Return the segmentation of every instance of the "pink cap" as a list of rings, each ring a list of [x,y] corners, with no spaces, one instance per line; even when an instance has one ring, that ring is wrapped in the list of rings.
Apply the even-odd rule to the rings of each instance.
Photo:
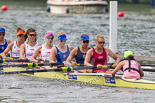
[[[54,36],[55,35],[51,32],[47,32],[45,35],[45,39],[46,38],[50,35]]]

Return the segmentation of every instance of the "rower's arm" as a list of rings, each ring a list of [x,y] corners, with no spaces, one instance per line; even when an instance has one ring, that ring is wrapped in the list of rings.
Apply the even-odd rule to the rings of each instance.
[[[120,62],[117,66],[112,72],[113,73],[111,73],[114,78],[115,76],[115,74],[123,67],[124,63],[124,61]]]
[[[9,40],[7,40],[7,43],[10,44],[12,42]]]
[[[72,50],[70,54],[65,63],[65,65],[72,66],[71,61],[75,56],[77,53],[77,48],[76,48]]]
[[[25,44],[22,44],[20,48],[20,59],[26,59],[24,55],[25,53]]]
[[[56,49],[57,48],[53,48],[50,53],[49,62],[50,63],[56,63],[55,57],[56,59],[56,52],[57,54]]]
[[[2,58],[5,58],[3,59],[8,58],[6,56],[10,50],[11,50],[14,44],[14,42],[13,42],[9,44],[2,54]]]
[[[86,54],[85,60],[84,63],[85,66],[94,66],[91,64],[90,63],[93,53],[92,55],[93,52],[92,49],[89,49],[87,53]]]
[[[41,46],[43,44],[39,43],[38,42],[38,46]]]
[[[75,48],[73,46],[69,46],[70,53],[73,49]]]
[[[42,46],[40,45],[35,51],[35,52],[32,56],[30,60],[33,62],[37,63],[39,61],[35,59],[37,58],[37,57],[41,51]]]
[[[140,76],[141,77],[145,76],[144,75],[143,71],[139,63],[138,63]]]
[[[115,64],[113,64],[115,68],[117,66],[120,61],[120,59],[115,53],[110,50],[111,49],[106,48],[108,52],[108,55],[114,59],[115,60]]]

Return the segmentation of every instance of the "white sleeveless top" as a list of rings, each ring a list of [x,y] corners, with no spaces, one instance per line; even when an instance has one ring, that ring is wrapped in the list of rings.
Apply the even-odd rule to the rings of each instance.
[[[25,57],[27,58],[31,58],[35,51],[38,47],[39,46],[38,43],[34,44],[36,45],[32,47],[26,43],[25,42],[26,47],[25,48]],[[39,57],[38,55],[37,59]]]
[[[42,46],[42,47],[40,55],[41,55],[41,59],[49,60],[50,53],[52,49],[52,48],[56,47],[53,45],[51,49],[46,49],[43,43]]]
[[[14,44],[11,50],[11,58],[19,58],[20,56],[20,49],[21,48],[17,47],[17,43],[16,45],[17,41],[14,41]]]

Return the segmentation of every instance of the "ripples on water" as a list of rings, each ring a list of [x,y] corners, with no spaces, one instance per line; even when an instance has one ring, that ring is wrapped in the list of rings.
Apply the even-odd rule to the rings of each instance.
[[[66,81],[58,80],[60,81],[54,80],[22,76],[18,75],[0,75],[0,102],[5,103],[39,103],[69,103],[75,102],[82,103],[90,103],[94,102],[101,103],[101,102],[108,103],[114,102],[117,103],[125,102],[130,103],[153,103],[154,99],[155,92],[151,90],[146,90],[126,88],[109,87],[105,86],[92,85],[88,85],[81,83]],[[79,39],[81,33],[86,33],[90,35],[91,42],[90,43],[90,47],[94,47],[94,42],[93,40],[96,34],[103,34],[106,39],[106,47],[108,47],[109,34],[109,14],[84,14],[78,15],[74,14],[66,15],[51,15],[46,13],[45,9],[46,5],[44,1],[39,2],[36,5],[36,2],[28,0],[29,4],[26,4],[26,1],[17,2],[17,0],[13,0],[14,2],[1,1],[2,4],[7,4],[9,9],[7,12],[0,12],[0,27],[6,27],[6,37],[12,41],[16,39],[16,29],[18,26],[26,30],[31,27],[36,29],[38,35],[38,41],[42,43],[44,42],[44,35],[48,30],[53,31],[56,36],[60,31],[66,32],[68,36],[68,40],[67,43],[76,47],[80,46]],[[131,5],[120,5],[120,10],[124,11],[126,17],[122,18],[118,18],[118,47],[119,53],[123,53],[124,50],[129,49],[134,51],[135,55],[144,56],[148,56],[155,57],[155,35],[154,37],[155,29],[155,10],[149,6],[140,5],[138,6],[136,5],[131,7]],[[151,78],[155,81],[153,73],[146,73],[146,79]],[[57,45],[57,40],[55,36],[54,44]],[[132,9],[134,11],[126,9],[128,8]]]
[[[4,103],[8,102],[15,103],[54,103],[70,103],[74,102],[83,103],[91,103],[95,102],[100,103],[104,101],[104,103],[109,103],[109,101],[117,103],[128,101],[128,103],[153,103],[154,97],[153,99],[152,95],[155,95],[154,91],[150,90],[146,90],[127,88],[121,88],[105,86],[91,85],[79,82],[75,82],[59,80],[53,80],[41,78],[28,77],[24,76],[16,75],[11,75],[9,76],[0,76],[2,79],[0,79],[1,80],[0,91],[0,101],[4,102]],[[5,80],[4,82],[3,79]]]

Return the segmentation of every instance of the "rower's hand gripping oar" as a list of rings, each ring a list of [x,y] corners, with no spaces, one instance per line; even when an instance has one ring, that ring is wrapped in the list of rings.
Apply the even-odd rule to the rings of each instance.
[[[96,66],[80,66],[78,67],[62,67],[55,69],[36,69],[30,70],[20,71],[6,72],[0,72],[0,74],[14,74],[25,73],[29,73],[40,72],[44,72],[57,71],[67,72],[71,72],[73,70],[77,70],[86,69],[90,69],[99,68]],[[107,68],[110,66],[104,65],[103,68]]]
[[[29,68],[33,67],[42,66],[51,66],[60,65],[64,65],[61,63],[29,63],[27,64],[18,64],[4,65],[0,65],[0,67],[29,67]]]

